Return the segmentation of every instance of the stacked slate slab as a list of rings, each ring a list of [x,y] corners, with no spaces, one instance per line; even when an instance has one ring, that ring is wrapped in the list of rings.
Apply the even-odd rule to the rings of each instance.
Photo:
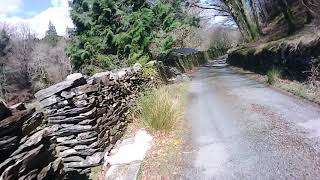
[[[22,105],[12,107],[11,109],[6,107],[6,106],[2,101],[1,106],[0,131],[0,179],[3,180],[26,179],[62,179],[64,175],[62,162],[60,158],[57,158],[55,148],[55,138],[49,135],[53,132],[50,128],[44,128],[40,127],[43,120],[43,113],[34,111],[35,109],[29,109],[22,108]]]
[[[46,109],[48,127],[55,129],[52,135],[57,139],[57,148],[58,154],[62,159],[67,178],[72,179],[80,175],[84,175],[90,173],[90,169],[101,164],[105,152],[110,150],[124,133],[128,122],[126,118],[128,111],[134,104],[134,102],[139,93],[148,80],[142,77],[141,65],[137,64],[130,68],[123,69],[116,71],[111,71],[99,73],[91,77],[85,77],[81,74],[73,74],[68,76],[66,80],[62,82],[40,91],[35,94],[42,108]]]

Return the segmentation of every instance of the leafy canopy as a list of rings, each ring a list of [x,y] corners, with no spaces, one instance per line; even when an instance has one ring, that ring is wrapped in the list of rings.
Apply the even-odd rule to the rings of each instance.
[[[152,57],[150,50],[150,45],[154,44],[158,53],[166,53],[170,51],[174,43],[174,39],[167,34],[177,27],[184,24],[196,25],[198,21],[194,18],[190,18],[183,10],[181,0],[160,0],[149,3],[145,0],[73,0],[71,4],[71,16],[76,28],[73,33],[74,37],[67,50],[68,55],[70,56],[76,70],[80,70],[90,74],[103,69],[111,69],[116,67],[130,65],[137,62],[144,63],[148,62]]]

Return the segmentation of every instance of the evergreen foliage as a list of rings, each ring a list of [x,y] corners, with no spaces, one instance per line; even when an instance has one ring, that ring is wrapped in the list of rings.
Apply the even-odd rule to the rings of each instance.
[[[52,46],[56,46],[57,42],[59,41],[59,37],[56,30],[55,26],[53,25],[51,21],[49,21],[48,28],[48,30],[46,31],[44,39]]]
[[[189,16],[183,11],[181,1],[177,0],[172,1],[168,0],[161,0],[155,1],[153,5],[143,0],[74,0],[71,4],[72,9],[71,16],[76,27],[74,33],[74,37],[67,51],[72,60],[75,69],[90,74],[103,69],[112,69],[120,66],[131,65],[137,62],[144,63],[148,62],[151,58],[150,45],[155,44],[159,53],[166,53],[170,51],[174,43],[174,39],[167,34],[182,24],[199,25],[198,19]]]

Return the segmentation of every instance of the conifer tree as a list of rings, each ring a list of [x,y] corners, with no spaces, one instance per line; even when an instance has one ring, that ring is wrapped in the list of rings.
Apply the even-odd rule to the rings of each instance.
[[[181,1],[157,0],[155,4],[151,5],[144,0],[73,0],[71,4],[71,17],[75,26],[74,33],[74,37],[67,51],[68,55],[70,56],[76,70],[84,71],[86,73],[91,74],[102,69],[111,69],[116,67],[130,65],[136,62],[145,63],[152,59],[148,48],[151,43],[158,43],[158,51],[168,52],[168,49],[172,49],[173,39],[168,37],[167,33],[183,23],[187,23],[183,19],[185,16],[181,14]]]
[[[51,21],[49,21],[48,28],[47,32],[46,30],[45,38],[50,45],[55,46],[57,43],[59,39],[59,36],[58,35],[55,27]]]

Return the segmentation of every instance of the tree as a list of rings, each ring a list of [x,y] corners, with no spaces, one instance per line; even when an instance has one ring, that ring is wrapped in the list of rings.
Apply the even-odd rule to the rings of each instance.
[[[57,42],[56,46],[52,47],[48,42],[44,40],[37,42],[31,55],[30,65],[28,71],[30,75],[32,82],[32,87],[33,93],[55,83],[63,81],[67,75],[71,73],[72,69],[71,64],[69,59],[66,55],[64,51],[67,45],[66,40],[62,38]]]
[[[291,34],[295,32],[298,27],[303,27],[305,23],[315,22],[319,25],[320,9],[319,11],[320,4],[320,0],[210,0],[206,5],[200,4],[204,1],[196,0],[189,0],[189,4],[199,8],[216,10],[218,16],[231,16],[245,39],[249,41],[255,40],[268,33],[277,33],[282,36],[284,30],[288,29],[287,34]],[[268,30],[263,33],[262,29]],[[272,28],[264,28],[268,26]]]
[[[72,19],[76,27],[74,33],[74,37],[68,49],[68,54],[71,58],[76,70],[83,71],[90,74],[100,69],[111,69],[115,67],[130,65],[136,62],[145,63],[151,59],[150,46],[153,42],[158,45],[156,51],[164,51],[160,53],[165,53],[173,47],[173,38],[168,37],[170,32],[182,24],[197,24],[197,19],[189,18],[186,13],[182,11],[181,0],[159,0],[152,3],[148,3],[144,0],[130,0],[108,0],[104,1],[96,0],[74,0],[71,4],[72,9],[71,14]]]
[[[0,32],[0,97],[4,99],[5,99],[6,89],[7,82],[6,81],[5,67],[6,63],[6,55],[8,54],[10,50],[10,46],[9,44],[10,38],[8,34],[5,29],[2,29]]]
[[[46,31],[44,39],[52,46],[56,46],[57,42],[58,42],[59,38],[58,34],[57,34],[55,26],[53,25],[51,21],[49,21],[48,28],[48,30]]]
[[[28,25],[24,24],[20,24],[20,25],[16,27],[17,29],[11,31],[17,31],[11,36],[13,36],[12,41],[12,52],[14,53],[11,53],[9,58],[17,63],[15,70],[17,72],[13,75],[18,77],[18,73],[20,78],[18,78],[22,87],[26,87],[27,88],[31,87],[31,79],[30,75],[28,71],[31,58],[31,54],[34,49],[35,44],[36,42],[36,38],[34,32],[30,29]],[[19,69],[19,71],[16,70]]]

